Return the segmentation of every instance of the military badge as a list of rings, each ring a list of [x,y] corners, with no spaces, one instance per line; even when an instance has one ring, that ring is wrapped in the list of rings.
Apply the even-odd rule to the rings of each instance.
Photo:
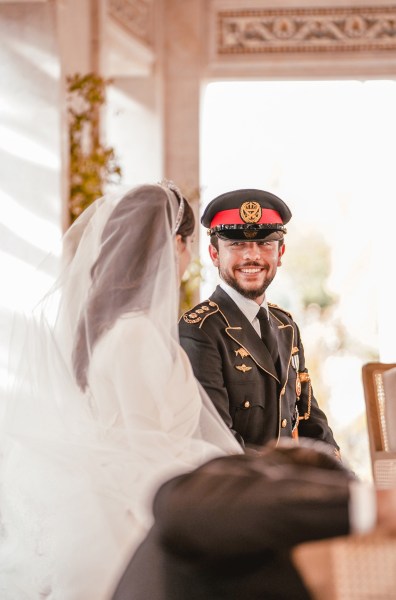
[[[239,348],[239,349],[235,351],[236,356],[238,356],[238,355],[243,359],[245,357],[249,356],[249,353],[242,347]]]
[[[244,373],[249,371],[253,368],[249,366],[247,366],[244,364],[240,365],[235,365],[235,368],[238,370],[243,372]]]
[[[260,221],[262,215],[262,211],[261,206],[258,202],[254,201],[245,201],[240,207],[240,216],[242,220],[246,223],[256,223]]]
[[[297,347],[293,347],[292,352],[291,363],[294,369],[298,372],[299,368],[299,358],[298,349]]]

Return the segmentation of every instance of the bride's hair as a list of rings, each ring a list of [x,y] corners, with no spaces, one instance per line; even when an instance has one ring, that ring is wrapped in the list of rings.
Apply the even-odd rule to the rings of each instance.
[[[190,236],[194,233],[195,225],[195,219],[193,211],[190,205],[184,196],[183,198],[184,202],[184,211],[182,219],[180,224],[177,229],[176,234],[180,234],[182,238],[183,242],[186,242],[186,238]]]
[[[169,192],[159,185],[143,185],[128,192],[115,207],[103,229],[99,254],[91,269],[91,284],[86,304],[79,318],[72,356],[74,373],[79,387],[84,391],[87,386],[87,373],[90,355],[95,345],[104,332],[109,330],[122,314],[132,311],[142,312],[149,308],[153,293],[153,288],[161,254],[172,230],[172,212],[169,200]],[[182,219],[176,233],[180,234],[184,240],[193,233],[195,225],[194,213],[187,201],[183,196],[184,208]],[[180,207],[181,196],[175,193],[175,197]]]

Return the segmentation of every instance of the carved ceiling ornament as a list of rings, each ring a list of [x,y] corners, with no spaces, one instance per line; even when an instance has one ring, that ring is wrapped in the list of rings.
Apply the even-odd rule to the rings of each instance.
[[[108,13],[118,24],[134,36],[147,44],[152,45],[153,37],[153,0],[108,0]]]
[[[383,7],[319,8],[281,9],[277,10],[253,9],[219,10],[217,14],[217,53],[221,55],[234,54],[289,52],[320,52],[376,50],[396,50],[396,5]]]

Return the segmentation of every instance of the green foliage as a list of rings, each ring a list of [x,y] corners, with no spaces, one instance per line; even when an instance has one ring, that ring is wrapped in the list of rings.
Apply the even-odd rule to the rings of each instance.
[[[67,78],[69,141],[70,162],[69,167],[69,210],[71,222],[78,217],[81,212],[95,200],[104,194],[105,185],[109,183],[115,183],[120,180],[122,173],[113,148],[102,145],[100,133],[100,110],[106,99],[106,86],[112,82],[92,73],[84,75],[76,74]]]

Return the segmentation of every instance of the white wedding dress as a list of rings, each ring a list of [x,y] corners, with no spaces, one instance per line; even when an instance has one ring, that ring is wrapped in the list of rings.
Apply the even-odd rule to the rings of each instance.
[[[177,213],[177,204],[173,193],[160,185],[138,188],[129,193],[126,213],[122,213],[122,224],[116,232],[122,243],[114,245],[113,233],[104,239],[107,223],[123,199],[115,197],[102,200],[86,211],[66,235],[65,248],[72,249],[61,277],[27,324],[14,386],[7,399],[6,414],[1,427],[0,457],[0,600],[109,600],[124,567],[152,523],[151,505],[153,496],[160,485],[174,475],[190,470],[215,456],[241,452],[240,447],[226,428],[193,375],[187,356],[178,344],[176,323],[177,305],[177,279],[172,229]],[[102,321],[111,323],[89,349],[86,391],[77,386],[71,358],[79,322],[90,341],[92,334],[84,321],[92,279],[96,278],[96,286],[102,286],[107,296]],[[113,323],[109,279],[120,277],[139,250],[142,230],[148,238],[147,254],[138,260],[149,264],[137,294],[137,308],[130,301]],[[149,303],[142,308],[140,292],[149,283]],[[103,255],[107,261],[98,267],[98,257]]]

